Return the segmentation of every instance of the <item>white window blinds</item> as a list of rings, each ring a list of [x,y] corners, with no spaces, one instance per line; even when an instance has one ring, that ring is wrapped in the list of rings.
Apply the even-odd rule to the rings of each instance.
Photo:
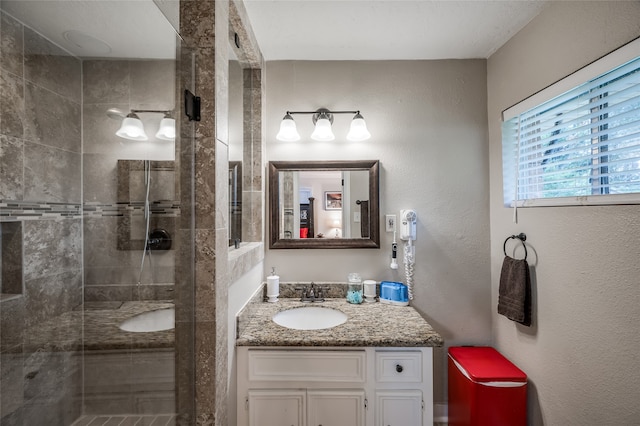
[[[640,58],[636,52],[635,58],[596,76],[572,85],[572,89],[551,98],[553,90],[566,89],[568,79],[577,79],[573,75],[535,95],[538,100],[546,95],[548,100],[526,109],[516,106],[506,111],[502,130],[503,154],[504,196],[505,205],[516,204],[520,206],[594,204],[640,203]],[[602,69],[602,64],[595,62],[591,67]]]

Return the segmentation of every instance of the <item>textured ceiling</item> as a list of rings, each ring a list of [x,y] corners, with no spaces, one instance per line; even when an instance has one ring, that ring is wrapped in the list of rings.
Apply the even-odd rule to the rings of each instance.
[[[501,1],[462,1],[444,0],[438,1],[416,0],[245,0],[245,6],[258,42],[266,60],[391,60],[487,58],[522,28],[542,10],[546,1],[507,0]]]
[[[266,60],[395,60],[467,58],[487,58],[538,14],[547,2],[542,0],[459,1],[447,0],[244,0],[245,6],[258,42]],[[145,0],[1,0],[2,9],[44,34],[53,41],[80,57],[171,58],[175,55],[175,33],[158,6],[171,21],[177,20],[177,0]]]

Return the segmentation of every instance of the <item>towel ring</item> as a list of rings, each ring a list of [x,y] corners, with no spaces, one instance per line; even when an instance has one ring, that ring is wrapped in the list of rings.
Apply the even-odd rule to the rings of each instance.
[[[523,243],[526,241],[526,234],[522,233],[521,233],[517,235],[512,235],[506,238],[503,245],[503,251],[505,255],[506,256],[507,256],[506,247],[507,242],[511,239],[519,239],[522,243],[524,249],[525,255],[523,260],[526,260],[528,255],[526,246],[527,245]]]

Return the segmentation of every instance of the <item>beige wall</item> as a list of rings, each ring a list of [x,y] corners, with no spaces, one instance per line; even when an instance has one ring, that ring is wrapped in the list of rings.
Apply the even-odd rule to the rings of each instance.
[[[486,121],[486,60],[451,61],[345,62],[268,62],[266,70],[266,160],[328,160],[380,159],[381,163],[380,187],[381,215],[389,213],[399,215],[400,209],[414,208],[418,215],[415,278],[415,299],[413,304],[443,336],[447,344],[488,344],[490,340],[490,311],[488,151]],[[282,281],[346,281],[348,272],[358,272],[366,279],[402,281],[403,275],[390,269],[392,234],[385,233],[383,228],[380,249],[320,250],[266,250],[265,269],[276,267]],[[310,116],[294,116],[303,140],[295,143],[284,143],[274,139],[285,110],[314,110],[321,107],[339,110],[360,109],[373,136],[369,141],[354,143],[345,140],[351,115],[337,115],[334,122],[335,141],[328,143],[311,142],[312,122]],[[435,402],[446,400],[446,366],[443,349],[436,352],[435,381]]]
[[[488,60],[488,116],[490,145],[492,314],[493,333],[495,346],[527,373],[530,379],[529,425],[619,425],[636,424],[640,415],[638,402],[640,377],[639,363],[640,341],[637,324],[640,310],[639,266],[640,206],[567,207],[519,209],[519,224],[512,223],[512,212],[502,206],[502,187],[500,114],[502,110],[605,54],[640,34],[640,2],[553,2],[535,19]],[[497,291],[504,238],[519,231],[527,234],[533,274],[534,324],[530,329],[518,326],[496,313]]]

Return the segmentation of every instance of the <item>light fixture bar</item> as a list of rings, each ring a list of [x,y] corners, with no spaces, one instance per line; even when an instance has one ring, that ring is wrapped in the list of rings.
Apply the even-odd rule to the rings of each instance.
[[[351,141],[363,141],[370,138],[371,136],[366,127],[364,120],[359,110],[340,110],[334,111],[324,108],[320,108],[314,111],[287,111],[281,123],[276,139],[285,142],[294,142],[300,140],[300,136],[297,131],[292,115],[301,114],[312,115],[312,121],[315,127],[310,139],[323,142],[335,140],[335,137],[332,131],[332,126],[335,114],[350,114],[354,115],[349,132],[346,138]]]
[[[163,118],[160,123],[158,130],[155,136],[158,139],[170,141],[175,140],[175,121],[172,117],[174,111],[170,110],[131,109],[129,114],[125,116],[123,111],[115,108],[107,110],[107,114],[110,118],[117,119],[123,118],[122,125],[115,134],[121,138],[139,141],[144,141],[148,140],[143,123],[137,115],[139,113],[152,113],[163,114]]]
[[[361,112],[359,111],[333,111],[326,109],[318,109],[320,110],[312,111],[287,111],[286,113],[290,115],[299,114],[318,114],[324,112],[324,113],[335,114],[358,114]]]
[[[159,113],[163,114],[168,115],[172,114],[174,112],[171,110],[149,110],[135,109],[131,109],[131,112],[134,113]]]

